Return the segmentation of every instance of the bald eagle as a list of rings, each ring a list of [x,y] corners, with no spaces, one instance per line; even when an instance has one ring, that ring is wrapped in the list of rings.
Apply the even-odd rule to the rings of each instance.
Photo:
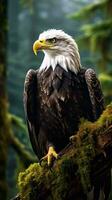
[[[99,117],[102,112],[104,108],[104,100],[100,84],[93,69],[85,69],[81,67],[80,55],[79,54],[78,47],[74,39],[68,34],[61,30],[50,29],[40,34],[39,39],[34,42],[33,46],[33,50],[36,55],[38,50],[42,50],[45,55],[42,63],[39,69],[35,70],[31,69],[27,73],[24,86],[24,103],[27,122],[29,134],[33,149],[39,160],[42,159],[47,159],[49,166],[52,161],[52,159],[57,158],[59,153],[69,142],[69,137],[76,133],[79,127],[79,123],[81,118],[87,119],[91,121],[95,121]]]

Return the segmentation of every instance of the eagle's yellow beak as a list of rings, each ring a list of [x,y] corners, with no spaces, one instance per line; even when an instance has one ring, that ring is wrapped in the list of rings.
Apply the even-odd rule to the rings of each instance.
[[[44,40],[36,40],[33,45],[33,51],[36,56],[38,51],[38,50],[47,49],[52,46],[47,42],[47,41],[43,39]]]

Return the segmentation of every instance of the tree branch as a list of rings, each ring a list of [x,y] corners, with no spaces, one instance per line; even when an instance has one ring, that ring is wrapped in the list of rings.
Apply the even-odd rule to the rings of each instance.
[[[41,166],[37,163],[30,165],[30,167],[20,174],[18,180],[19,189],[20,193],[18,195],[20,199],[36,200],[46,199],[47,200],[69,200],[73,199],[78,200],[82,200],[86,199],[86,194],[91,191],[96,184],[104,180],[105,176],[110,170],[112,166],[112,108],[112,104],[110,104],[103,113],[101,117],[97,121],[93,123],[86,121],[82,121],[79,130],[76,135],[71,137],[72,144],[71,142],[60,154],[60,159],[56,160],[51,170],[48,168],[45,162]]]
[[[37,161],[36,157],[34,157],[27,149],[26,151],[25,145],[21,143],[17,137],[13,134],[13,128],[12,129],[12,130],[10,134],[10,144],[12,147],[16,152],[19,157],[25,168],[29,166],[30,164],[35,162]],[[21,130],[26,133],[27,129],[27,128],[22,118],[16,116],[10,113],[9,112],[8,116],[12,126],[13,127],[13,126],[16,127],[16,128]]]
[[[23,119],[11,113],[8,113],[8,116],[12,125],[12,126],[16,126],[17,128],[21,129],[25,132],[27,132],[27,128],[25,123],[24,123]]]
[[[10,140],[10,144],[14,149],[19,157],[25,168],[27,167],[32,163],[36,162],[37,161],[36,157],[33,156],[30,152],[25,149],[25,145],[24,145],[19,141],[20,140],[13,135],[15,134],[11,134]]]

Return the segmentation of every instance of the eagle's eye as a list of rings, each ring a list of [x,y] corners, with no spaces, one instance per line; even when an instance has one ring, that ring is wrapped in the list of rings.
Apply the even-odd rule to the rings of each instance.
[[[57,38],[53,37],[55,38],[52,38],[46,39],[47,42],[52,43],[56,43],[57,42]]]

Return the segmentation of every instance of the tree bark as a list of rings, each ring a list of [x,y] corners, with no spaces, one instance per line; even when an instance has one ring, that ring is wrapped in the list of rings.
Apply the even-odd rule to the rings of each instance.
[[[50,170],[47,166],[46,162],[43,162],[41,167],[38,163],[33,164],[24,172],[20,173],[18,180],[19,190],[19,195],[12,200],[22,199],[20,200],[40,200],[44,199],[49,200],[69,200],[73,199],[78,200],[82,200],[86,199],[89,192],[96,187],[98,183],[106,180],[107,174],[111,175],[110,174],[110,170],[112,166],[112,108],[112,104],[110,104],[103,113],[101,117],[97,121],[93,123],[86,121],[81,122],[80,128],[76,135],[72,136],[71,139],[72,142],[61,152],[60,153],[60,158],[54,162],[53,166]]]
[[[8,104],[6,90],[6,53],[7,35],[7,0],[1,0],[0,5],[0,198],[1,200],[5,200],[7,197],[7,192],[6,173],[7,155],[8,153],[8,135],[10,131],[10,123],[8,117]]]

